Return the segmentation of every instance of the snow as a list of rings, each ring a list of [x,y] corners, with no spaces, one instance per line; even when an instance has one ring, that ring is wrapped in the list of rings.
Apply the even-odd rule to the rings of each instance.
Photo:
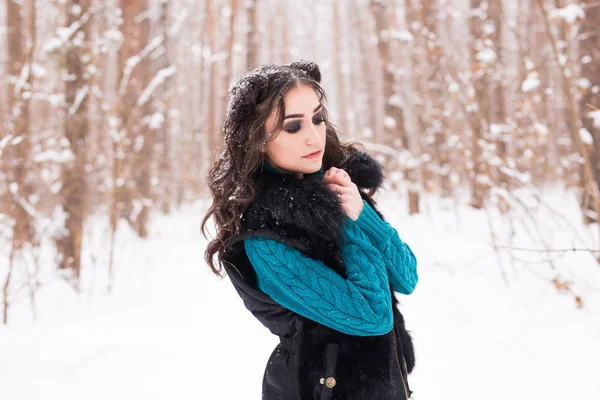
[[[11,140],[11,144],[14,146],[18,145],[19,144],[24,140],[25,140],[25,135],[20,135],[15,137]]]
[[[451,78],[448,87],[448,89],[450,93],[456,93],[460,91],[460,88],[458,84],[452,79]]]
[[[563,8],[559,8],[551,10],[549,14],[552,19],[561,19],[570,25],[574,24],[577,20],[581,20],[585,19],[585,13],[581,6],[576,4],[571,4]]]
[[[489,36],[495,32],[496,30],[495,24],[490,22],[486,23],[485,23],[483,27],[483,32],[485,36]]]
[[[140,96],[137,101],[138,106],[145,104],[146,102],[157,87],[165,82],[166,78],[172,76],[178,69],[172,65],[170,66],[159,70],[156,75]]]
[[[391,33],[391,37],[394,39],[406,42],[412,42],[414,39],[413,35],[408,31],[404,30],[400,31],[393,30]]]
[[[600,129],[600,110],[595,110],[591,112],[588,112],[588,116],[593,119],[593,127],[597,129]],[[0,150],[2,147],[3,146],[0,146]]]
[[[523,83],[522,82],[521,90],[526,93],[531,91],[540,86],[541,82],[539,81],[537,72],[533,71],[527,75],[527,77]]]
[[[586,78],[581,78],[577,80],[577,86],[583,89],[589,89],[591,86],[591,82]]]
[[[36,63],[32,63],[32,76],[38,78],[42,78],[47,76],[47,70],[45,69],[43,65]]]
[[[564,54],[559,54],[558,59],[559,59],[559,63],[561,66],[565,66],[568,60],[568,56]]]
[[[535,65],[533,62],[530,58],[526,57],[525,60],[525,65],[527,70],[530,71],[534,69]]]
[[[46,53],[50,53],[55,51],[61,48],[63,44],[62,40],[58,38],[55,37],[48,40],[46,42],[43,47],[43,48]]]
[[[476,59],[480,61],[485,64],[491,65],[495,62],[497,57],[496,53],[492,48],[486,47],[478,52],[476,55]]]
[[[30,69],[30,65],[29,63],[25,63],[22,68],[21,71],[19,78],[16,83],[14,89],[14,93],[16,94],[20,92],[23,88],[27,87],[27,81],[29,77]]]
[[[393,117],[389,116],[384,116],[383,123],[385,127],[389,129],[393,129],[395,128],[397,124],[395,119]]]
[[[395,94],[388,99],[388,104],[390,104],[390,105],[398,108],[402,108],[404,105],[404,103],[401,97]]]
[[[590,132],[585,128],[580,128],[579,132],[582,140],[584,144],[588,144],[589,145],[593,144],[593,138]]]
[[[3,151],[8,144],[14,137],[15,136],[9,135],[8,135],[1,139],[0,140],[0,156],[1,156]]]
[[[116,44],[118,44],[122,42],[124,38],[122,33],[119,29],[115,28],[107,29],[104,33],[104,37],[105,39],[113,42]]]
[[[500,139],[505,132],[511,132],[512,130],[511,126],[507,124],[490,123],[490,137],[493,139]]]
[[[147,117],[146,116],[145,121],[150,129],[157,129],[161,127],[165,119],[164,115],[158,111]]]
[[[48,95],[47,99],[49,104],[54,107],[58,107],[65,103],[64,93],[53,93]]]
[[[77,4],[73,4],[71,7],[71,11],[72,15],[77,17],[78,16],[80,15],[82,10],[81,6]]]
[[[84,85],[82,88],[78,89],[77,94],[72,105],[69,110],[68,115],[71,116],[75,115],[75,114],[79,108],[82,102],[85,98],[88,93],[89,89],[89,85]]]
[[[543,137],[548,135],[549,134],[549,130],[548,127],[541,123],[537,122],[533,125],[535,131],[537,135]]]
[[[71,161],[74,159],[74,155],[70,149],[65,149],[59,152],[54,150],[47,150],[43,152],[33,155],[33,161],[37,163],[46,162],[51,162],[59,164]]]
[[[531,181],[531,174],[528,172],[523,173],[517,170],[517,169],[505,167],[500,167],[500,171],[504,174],[510,177],[514,178],[514,179],[522,184],[526,184]]]
[[[89,14],[85,14],[80,20],[75,21],[67,27],[58,27],[56,30],[56,37],[51,38],[46,41],[43,47],[44,51],[48,53],[54,52],[63,46],[77,32],[78,32],[82,24],[86,23],[90,16]]]
[[[144,135],[138,134],[135,138],[132,150],[135,153],[139,153],[142,149],[144,145],[145,141]]]
[[[189,13],[188,9],[184,9],[179,12],[171,26],[168,30],[168,33],[169,37],[176,37],[180,32],[184,22],[186,21],[189,15]]]
[[[11,182],[8,186],[9,188],[9,192],[14,196],[16,196],[19,190],[19,184],[15,182]]]
[[[161,45],[163,41],[163,37],[157,36],[151,40],[145,48],[141,51],[139,55],[134,55],[130,57],[126,60],[122,78],[119,87],[119,92],[122,96],[124,94],[126,89],[129,82],[129,79],[134,68],[149,54]]]
[[[119,226],[116,239],[114,278],[111,295],[107,295],[108,221],[103,215],[90,217],[83,246],[82,295],[76,295],[63,280],[47,272],[54,253],[47,248],[40,254],[43,288],[38,291],[37,308],[38,322],[33,324],[25,293],[15,299],[9,326],[0,326],[0,385],[3,399],[19,400],[179,399],[260,399],[261,378],[268,358],[277,341],[247,310],[228,279],[218,280],[208,269],[203,260],[205,241],[199,233],[199,223],[209,203],[203,200],[166,216],[154,216],[148,241],[137,239],[125,223]],[[543,192],[545,204],[566,213],[564,221],[542,204],[527,215],[514,206],[511,217],[521,222],[510,225],[508,216],[466,208],[467,198],[444,201],[423,195],[422,200],[423,214],[408,217],[405,196],[389,192],[377,199],[384,213],[418,257],[420,281],[414,294],[398,297],[416,348],[417,366],[409,381],[417,399],[459,399],[463,400],[600,398],[600,382],[593,367],[600,356],[600,303],[597,286],[600,272],[592,256],[582,251],[551,255],[555,268],[539,261],[549,256],[523,250],[515,255],[534,264],[511,261],[504,250],[494,253],[489,225],[493,223],[498,238],[505,246],[541,248],[527,236],[529,218],[535,218],[549,246],[554,248],[594,246],[590,231],[581,225],[576,196],[558,190]],[[584,309],[578,310],[571,295],[560,293],[547,281],[557,276],[582,283],[573,287],[583,298]],[[512,226],[520,228],[512,242],[507,238]],[[521,201],[535,206],[535,200],[525,197]]]

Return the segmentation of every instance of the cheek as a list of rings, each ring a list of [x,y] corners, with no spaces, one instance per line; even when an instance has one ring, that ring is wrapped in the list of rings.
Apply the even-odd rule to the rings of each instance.
[[[293,137],[282,133],[266,145],[266,153],[268,157],[272,160],[276,161],[280,159],[284,159],[289,157],[289,153],[298,147],[293,141],[292,142]]]
[[[326,130],[327,128],[325,124],[323,122],[320,126],[319,124],[319,130],[322,135],[323,141],[327,140],[326,139]]]

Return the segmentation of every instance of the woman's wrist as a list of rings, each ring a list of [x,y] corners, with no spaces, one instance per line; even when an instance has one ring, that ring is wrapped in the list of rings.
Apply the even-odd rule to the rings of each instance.
[[[376,211],[370,206],[366,200],[362,200],[364,205],[361,213],[355,222],[357,226],[365,232],[369,237],[381,242],[390,239],[390,229],[393,229],[390,224],[380,218]]]

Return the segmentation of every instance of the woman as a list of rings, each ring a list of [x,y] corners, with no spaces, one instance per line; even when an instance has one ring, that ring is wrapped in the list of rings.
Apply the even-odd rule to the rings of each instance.
[[[382,166],[353,144],[342,144],[327,117],[324,92],[320,85],[321,75],[317,64],[302,61],[284,65],[264,65],[240,77],[230,88],[230,100],[224,127],[226,149],[211,168],[209,182],[214,201],[202,223],[203,233],[208,219],[212,216],[217,226],[217,236],[208,246],[204,257],[217,276],[223,271],[212,263],[215,253],[247,307],[280,341],[270,357],[263,379],[263,400],[307,399],[382,400],[411,398],[407,378],[414,366],[413,346],[393,292],[411,294],[417,282],[416,257],[390,224],[384,221],[371,197],[383,182]]]

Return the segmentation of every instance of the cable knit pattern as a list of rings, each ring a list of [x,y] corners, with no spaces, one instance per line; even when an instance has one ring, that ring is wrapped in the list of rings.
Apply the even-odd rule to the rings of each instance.
[[[298,250],[277,241],[263,237],[255,237],[244,240],[245,251],[256,272],[258,287],[283,306],[305,317],[344,333],[359,336],[376,336],[388,333],[393,328],[393,316],[391,304],[391,296],[386,268],[380,252],[370,243],[368,238],[355,222],[346,217],[341,239],[346,243],[342,248],[342,253],[346,267],[347,279],[343,278],[320,261],[307,257]]]
[[[395,291],[405,294],[409,294],[413,292],[416,286],[418,279],[416,258],[409,246],[402,242],[397,232],[392,225],[381,219],[378,215],[364,199],[364,207],[356,223],[367,235],[372,245],[380,251],[389,276],[389,280]]]

